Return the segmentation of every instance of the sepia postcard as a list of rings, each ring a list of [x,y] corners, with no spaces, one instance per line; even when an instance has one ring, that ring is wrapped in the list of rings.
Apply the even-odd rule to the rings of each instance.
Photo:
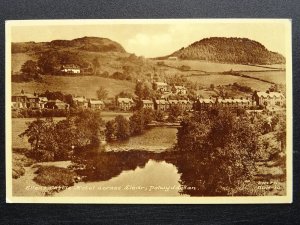
[[[292,65],[291,20],[287,19],[110,19],[106,20],[34,20],[6,21],[6,195],[8,203],[105,203],[208,204],[263,203],[292,203]]]

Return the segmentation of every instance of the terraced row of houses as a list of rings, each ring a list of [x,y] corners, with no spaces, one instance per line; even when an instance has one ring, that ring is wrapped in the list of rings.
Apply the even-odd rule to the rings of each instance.
[[[141,100],[142,104],[142,108],[147,109],[157,110],[161,111],[165,111],[169,110],[170,107],[174,106],[178,106],[181,110],[185,111],[192,110],[194,101],[188,100],[167,100],[163,99],[155,100],[143,99],[145,100]],[[128,111],[135,107],[136,103],[132,98],[118,98],[117,101],[117,106],[120,110],[124,111]]]
[[[69,109],[71,105],[67,103],[58,99],[52,100],[47,99],[47,97],[36,95],[38,94],[25,93],[22,90],[21,93],[16,94],[12,95],[11,108],[16,110],[19,109],[30,109],[34,110],[47,109]],[[101,110],[104,109],[104,103],[102,100],[94,99],[88,99],[84,97],[74,97],[73,100],[75,106],[79,108],[89,108],[97,110]]]
[[[197,108],[200,109],[204,109],[215,106],[221,107],[240,108],[249,108],[252,106],[261,106],[271,111],[280,108],[284,107],[285,103],[285,98],[283,94],[279,92],[254,92],[251,98],[218,98],[206,98],[208,99],[199,98],[197,102]]]
[[[254,92],[251,98],[199,98],[195,101],[188,99],[173,100],[167,99],[145,99],[141,100],[142,108],[164,111],[168,111],[171,107],[176,106],[183,111],[189,111],[195,109],[199,110],[217,106],[218,107],[241,108],[249,108],[252,106],[256,106],[260,105],[270,110],[274,110],[274,107],[284,107],[285,103],[285,96],[279,92]],[[45,97],[34,94],[26,93],[23,92],[12,95],[12,109],[69,109],[71,105],[58,99],[54,100],[49,100]],[[73,97],[73,102],[76,107],[85,109],[90,108],[94,110],[103,110],[106,106],[104,101],[97,99],[89,99],[82,96]],[[131,111],[136,105],[137,101],[131,98],[117,98],[115,104],[117,108],[122,111]]]

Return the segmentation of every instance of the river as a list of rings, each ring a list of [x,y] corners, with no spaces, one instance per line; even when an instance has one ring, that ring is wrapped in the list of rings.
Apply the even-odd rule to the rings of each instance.
[[[173,164],[167,163],[164,161],[158,162],[150,159],[144,166],[139,166],[132,170],[124,170],[117,176],[105,181],[80,182],[59,193],[54,196],[115,196],[154,196],[179,196],[180,185],[179,181],[180,179],[177,169]]]
[[[171,127],[154,127],[149,129],[142,135],[131,137],[128,141],[111,143],[107,145],[106,152],[94,152],[92,156],[88,156],[86,159],[87,168],[83,171],[78,171],[79,175],[85,177],[84,181],[79,182],[65,190],[54,194],[56,196],[178,196],[180,192],[180,173],[175,165],[160,158],[159,155],[166,150],[172,148],[176,142],[177,128]],[[34,119],[21,119],[17,118],[13,120],[13,147],[29,147],[27,140],[17,136],[26,129],[26,123]],[[34,186],[33,177],[35,177],[34,173],[36,169],[29,167],[26,170],[25,176],[15,180],[15,187],[14,194],[34,196],[38,192],[22,190],[25,182],[19,182],[23,179],[29,181],[30,186]]]

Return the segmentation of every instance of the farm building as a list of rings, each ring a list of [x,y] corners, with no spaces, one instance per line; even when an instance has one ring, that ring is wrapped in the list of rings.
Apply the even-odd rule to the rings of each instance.
[[[72,64],[65,64],[67,65],[62,65],[61,70],[63,73],[74,74],[79,74],[80,72],[80,67],[78,65]]]

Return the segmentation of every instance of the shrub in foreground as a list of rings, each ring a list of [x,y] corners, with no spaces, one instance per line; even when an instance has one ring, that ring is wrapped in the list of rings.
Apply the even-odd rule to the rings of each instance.
[[[52,166],[40,166],[36,172],[37,176],[34,179],[35,182],[40,185],[45,186],[73,186],[75,182],[74,178],[76,174],[72,171],[68,169]]]

